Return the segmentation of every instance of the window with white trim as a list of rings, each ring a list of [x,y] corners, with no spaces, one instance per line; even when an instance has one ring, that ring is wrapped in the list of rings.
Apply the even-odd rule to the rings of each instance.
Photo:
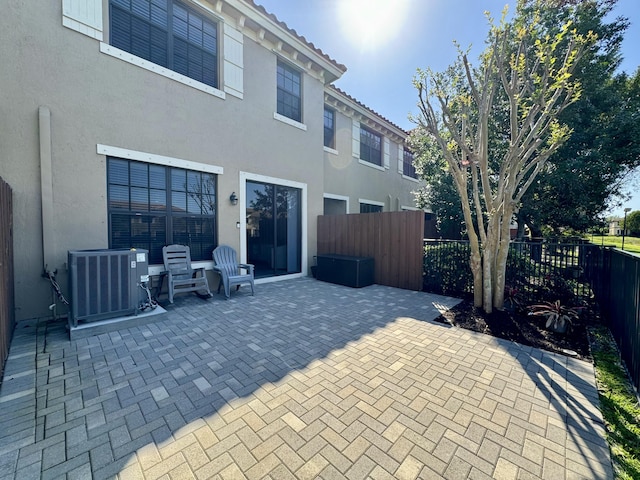
[[[162,247],[171,244],[181,244],[190,246],[192,260],[210,260],[212,251],[217,245],[216,206],[217,178],[215,174],[111,157],[107,157],[109,237],[109,248],[141,248],[149,250],[149,264],[163,264]]]
[[[325,106],[324,109],[324,146],[335,150],[335,111],[332,109]]]
[[[414,158],[413,154],[409,150],[405,149],[403,151],[403,175],[416,179],[417,179],[417,176],[414,164],[413,165]]]
[[[289,65],[281,61],[277,61],[277,113],[298,122],[302,122],[302,113],[301,90],[302,86],[301,73]]]
[[[176,0],[110,0],[110,44],[119,49],[218,89],[218,24],[202,13]]]
[[[378,166],[382,166],[382,140],[381,136],[360,124],[360,159]]]
[[[382,205],[378,205],[361,202],[360,205],[360,213],[379,213],[383,211],[383,207]]]

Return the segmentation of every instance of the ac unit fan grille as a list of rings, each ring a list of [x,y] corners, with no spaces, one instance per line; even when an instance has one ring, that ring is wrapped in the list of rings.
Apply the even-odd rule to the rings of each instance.
[[[140,276],[148,274],[147,251],[143,250],[132,251],[126,250],[86,250],[86,251],[69,251],[70,279],[72,302],[71,322],[73,326],[77,326],[78,321],[92,321],[135,313],[141,299],[142,290],[138,286]],[[144,256],[145,262],[138,261],[142,253]]]

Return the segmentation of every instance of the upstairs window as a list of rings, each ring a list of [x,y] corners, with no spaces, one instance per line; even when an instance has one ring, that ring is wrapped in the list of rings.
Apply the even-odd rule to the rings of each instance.
[[[382,137],[361,125],[360,132],[360,159],[378,166],[382,166]]]
[[[405,149],[403,152],[403,175],[413,178],[417,178],[415,167],[413,163],[414,158],[412,153]]]
[[[110,29],[111,45],[124,51],[218,89],[218,25],[199,12],[175,0],[110,0]]]
[[[109,237],[109,248],[141,248],[149,250],[149,264],[163,264],[162,247],[171,244],[181,244],[190,246],[192,260],[210,260],[212,251],[216,245],[216,174],[189,170],[111,157],[107,157]]]
[[[302,122],[301,109],[301,73],[283,62],[278,61],[277,66],[277,113],[298,122]]]
[[[324,146],[335,150],[335,111],[329,108],[325,107],[324,110]]]

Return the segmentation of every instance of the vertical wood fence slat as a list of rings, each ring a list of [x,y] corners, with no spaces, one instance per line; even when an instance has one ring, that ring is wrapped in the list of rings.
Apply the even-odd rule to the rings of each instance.
[[[379,284],[412,290],[422,289],[424,213],[420,211],[406,211],[404,212],[393,212],[322,216],[318,216],[318,254],[335,254],[370,257],[374,257],[375,275],[375,282]]]
[[[12,204],[12,191],[9,185],[0,177],[0,382],[8,353],[15,323],[14,314],[13,248],[12,227],[13,227]]]

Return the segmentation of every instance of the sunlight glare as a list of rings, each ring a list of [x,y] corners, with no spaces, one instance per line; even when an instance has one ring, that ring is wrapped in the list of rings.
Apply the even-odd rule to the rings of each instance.
[[[340,0],[338,4],[338,16],[342,30],[352,44],[364,50],[372,50],[379,47],[393,38],[402,30],[407,14],[410,0]]]

